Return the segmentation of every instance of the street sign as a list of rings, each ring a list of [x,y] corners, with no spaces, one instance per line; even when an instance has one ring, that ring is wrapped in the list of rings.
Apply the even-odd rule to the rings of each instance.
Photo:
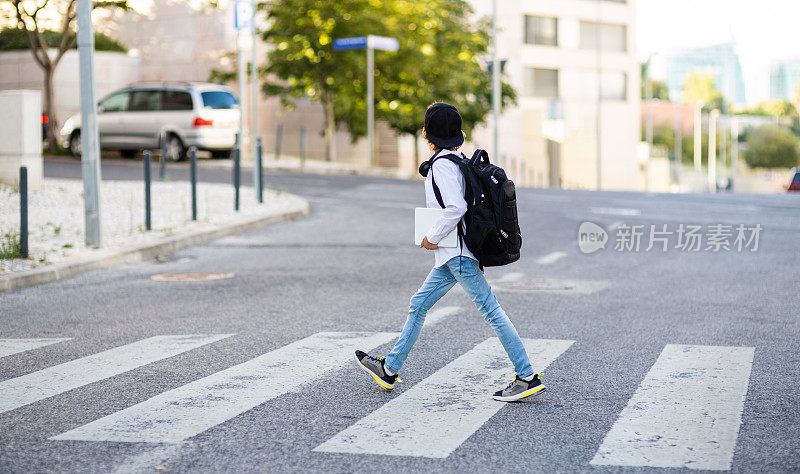
[[[254,9],[253,2],[249,0],[237,0],[234,4],[234,25],[236,30],[245,30],[253,28]]]
[[[354,37],[338,38],[333,41],[333,50],[343,50],[362,49],[367,47],[368,41],[368,36],[362,36],[360,37]]]
[[[397,39],[380,36],[369,35],[369,36],[339,38],[333,41],[333,46],[334,50],[348,50],[369,48],[377,50],[390,51],[397,51],[399,48],[399,43]]]

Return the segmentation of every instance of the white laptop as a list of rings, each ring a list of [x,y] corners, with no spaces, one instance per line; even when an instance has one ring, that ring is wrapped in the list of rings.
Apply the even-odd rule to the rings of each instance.
[[[430,229],[436,222],[442,214],[443,209],[429,208],[415,208],[415,245],[419,246]],[[458,247],[457,229],[454,229],[438,243],[438,247]]]

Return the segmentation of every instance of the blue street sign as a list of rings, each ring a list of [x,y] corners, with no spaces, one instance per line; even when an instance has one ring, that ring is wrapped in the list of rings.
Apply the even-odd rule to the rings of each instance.
[[[343,50],[362,49],[367,47],[368,41],[368,36],[362,36],[360,37],[354,37],[338,38],[333,41],[333,46],[334,50]]]
[[[242,30],[251,29],[253,26],[254,8],[252,0],[237,0],[234,4],[234,25],[236,30]]]
[[[333,46],[334,50],[344,50],[363,49],[369,47],[376,50],[391,51],[397,51],[399,47],[399,43],[396,39],[387,37],[370,35],[367,36],[340,38],[333,40]]]

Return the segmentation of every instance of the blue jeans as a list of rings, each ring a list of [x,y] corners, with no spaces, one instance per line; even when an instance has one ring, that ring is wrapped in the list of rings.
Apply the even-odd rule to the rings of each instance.
[[[432,269],[422,286],[411,299],[409,314],[401,335],[390,353],[386,356],[385,364],[394,374],[399,371],[418,336],[428,310],[458,282],[469,295],[483,316],[494,329],[513,364],[518,375],[524,377],[532,375],[533,371],[527,353],[515,328],[499,304],[476,261],[467,257],[454,257],[443,265]]]

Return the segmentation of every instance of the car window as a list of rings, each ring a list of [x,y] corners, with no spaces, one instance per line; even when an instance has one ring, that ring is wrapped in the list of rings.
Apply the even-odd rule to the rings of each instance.
[[[100,102],[99,106],[102,107],[102,113],[125,111],[127,109],[130,96],[129,92],[120,92],[111,95]]]
[[[161,109],[162,96],[161,91],[153,90],[136,90],[131,93],[131,98],[128,110],[131,111],[157,111]]]
[[[231,93],[223,91],[209,91],[201,93],[204,107],[216,109],[227,109],[236,108],[238,103],[236,97]]]
[[[185,91],[167,90],[163,92],[162,110],[180,111],[187,110],[193,110],[193,103],[191,94]]]

